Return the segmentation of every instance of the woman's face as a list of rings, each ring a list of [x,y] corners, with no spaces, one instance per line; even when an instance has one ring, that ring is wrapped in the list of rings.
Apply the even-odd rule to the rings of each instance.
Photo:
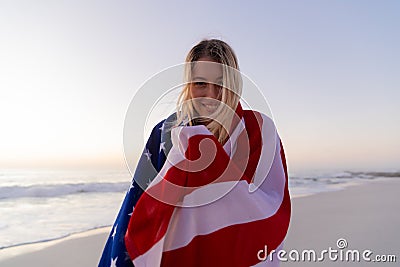
[[[222,66],[214,61],[210,58],[206,57],[202,57],[197,61],[206,61],[204,62],[195,62],[192,72],[192,80],[190,86],[190,94],[194,107],[200,116],[207,116],[213,113],[217,108],[220,103],[222,95],[222,85],[223,77]]]

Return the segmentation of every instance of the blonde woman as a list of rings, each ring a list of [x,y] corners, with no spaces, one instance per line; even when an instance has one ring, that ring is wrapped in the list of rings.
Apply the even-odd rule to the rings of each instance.
[[[278,266],[280,261],[270,252],[281,248],[288,229],[291,210],[286,162],[282,143],[270,118],[259,112],[242,109],[240,102],[242,82],[237,59],[233,49],[223,41],[215,39],[201,41],[190,50],[186,58],[185,73],[186,83],[179,97],[176,113],[159,123],[154,127],[138,164],[130,187],[104,249],[99,266],[272,266]]]

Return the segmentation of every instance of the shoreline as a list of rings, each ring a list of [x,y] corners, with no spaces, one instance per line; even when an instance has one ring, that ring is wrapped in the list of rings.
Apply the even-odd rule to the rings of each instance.
[[[292,197],[292,214],[291,221],[283,249],[287,251],[294,249],[312,249],[321,250],[330,247],[336,248],[336,242],[338,238],[346,238],[350,248],[357,249],[368,248],[377,253],[399,254],[400,241],[400,234],[395,226],[400,224],[400,215],[396,211],[400,210],[400,204],[396,199],[396,195],[400,190],[400,178],[383,178],[348,184],[343,187],[339,186],[338,190],[313,193],[309,195]],[[9,267],[29,265],[34,266],[96,266],[112,226],[108,226],[69,235],[69,236],[53,240],[5,248],[0,250],[0,265]],[[281,266],[313,266],[313,262],[281,262]],[[323,266],[341,266],[342,262],[326,262]],[[316,266],[321,266],[321,262],[315,262]],[[363,266],[363,262],[358,262],[359,266]],[[352,267],[358,263],[350,263]],[[397,261],[400,260],[399,255],[397,255]]]
[[[75,240],[85,238],[89,238],[98,235],[102,235],[100,236],[107,235],[111,230],[112,226],[104,226],[97,228],[75,233],[70,234],[66,236],[61,237],[49,240],[46,240],[23,244],[16,245],[9,247],[7,247],[0,249],[0,263],[5,260],[16,257],[21,256],[21,254],[30,253],[34,253],[39,251],[56,245],[70,240]]]

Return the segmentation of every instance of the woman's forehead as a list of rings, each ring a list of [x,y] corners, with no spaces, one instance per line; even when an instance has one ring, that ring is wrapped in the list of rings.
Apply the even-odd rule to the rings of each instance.
[[[216,81],[222,79],[223,75],[222,69],[222,65],[219,63],[208,61],[197,61],[193,63],[194,65],[192,71],[192,75],[193,79],[200,79],[210,81]]]

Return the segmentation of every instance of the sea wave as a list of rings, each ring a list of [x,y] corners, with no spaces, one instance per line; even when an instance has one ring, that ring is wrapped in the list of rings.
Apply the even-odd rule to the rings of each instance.
[[[295,187],[298,186],[303,186],[307,185],[314,186],[320,184],[332,185],[335,184],[346,184],[346,183],[358,180],[371,180],[375,179],[396,178],[400,178],[400,172],[398,171],[389,172],[377,171],[372,172],[352,171],[343,171],[343,172],[325,174],[313,175],[311,176],[307,175],[303,176],[290,176],[290,184]]]
[[[56,197],[68,195],[73,194],[90,193],[95,192],[101,193],[116,192],[122,192],[126,191],[129,187],[129,183],[124,182],[108,183],[104,182],[102,183],[82,183],[60,184],[42,184],[27,186],[8,186],[0,187],[0,199],[4,200],[5,199],[23,198],[30,197],[39,198],[48,197]]]
[[[351,175],[356,177],[369,179],[378,178],[395,178],[399,177],[400,179],[400,173],[399,171],[387,172],[380,171],[370,172],[362,172],[352,171],[348,171]]]

